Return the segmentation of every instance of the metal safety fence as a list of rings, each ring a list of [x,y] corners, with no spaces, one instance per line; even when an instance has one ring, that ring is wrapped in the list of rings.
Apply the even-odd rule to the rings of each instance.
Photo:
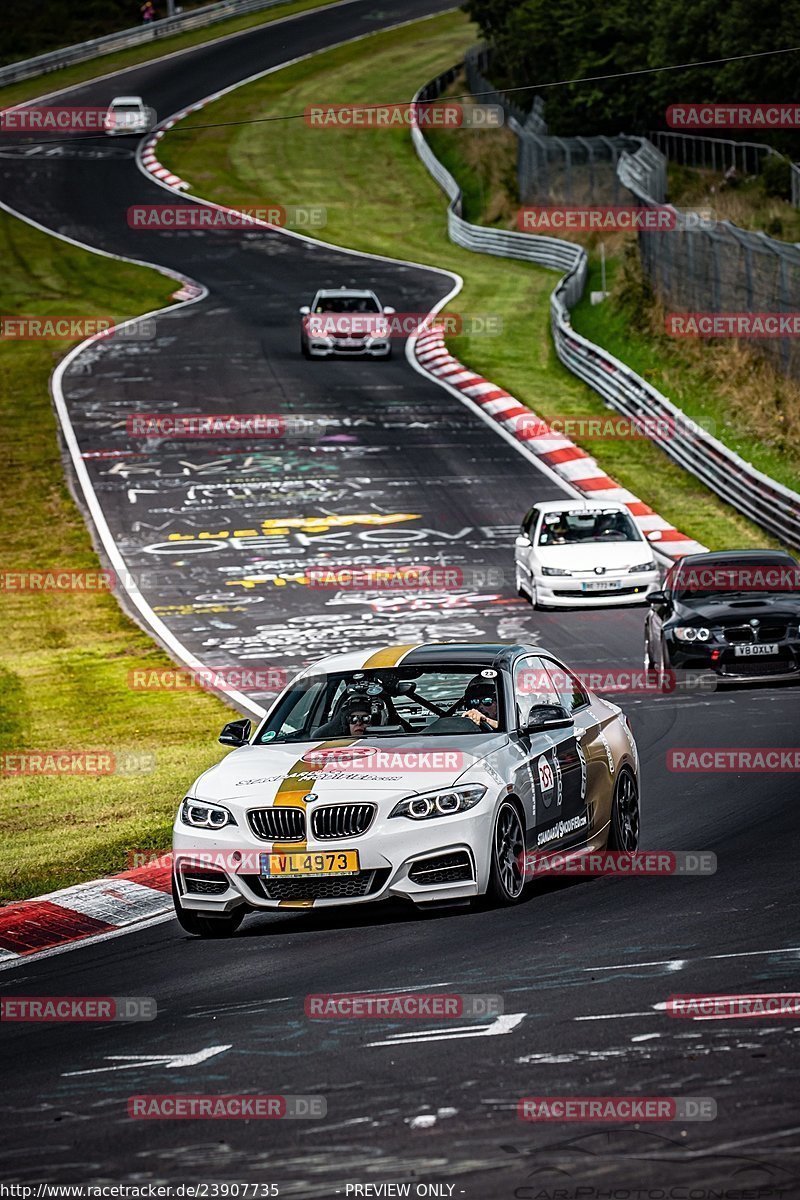
[[[484,45],[469,50],[465,56],[464,67],[469,89],[484,102],[499,104],[506,114],[507,123],[517,136],[517,172],[518,196],[521,202],[545,205],[556,203],[626,204],[632,200],[617,175],[616,166],[622,152],[638,150],[640,139],[625,136],[559,137],[549,134],[544,114],[544,102],[541,96],[534,97],[531,109],[527,113],[517,104],[495,88],[485,74],[490,62],[489,51]]]
[[[680,227],[667,233],[642,230],[639,234],[640,260],[657,296],[666,309],[684,313],[773,314],[796,312],[800,298],[800,245],[774,240],[763,233],[744,230],[729,221],[706,220],[700,223],[680,222]],[[618,168],[621,179],[642,206],[652,207],[664,200],[658,193],[660,173],[651,169],[652,157],[647,143],[638,154],[622,156]],[[775,368],[788,377],[800,379],[800,341],[794,336],[747,338],[747,347],[769,360]]]
[[[538,204],[608,204],[632,202],[648,207],[666,203],[668,157],[690,165],[755,174],[769,157],[784,158],[766,144],[673,133],[652,134],[653,141],[643,138],[560,138],[521,127],[513,118],[507,122],[518,138],[517,172],[520,201]],[[686,214],[678,212],[675,230],[665,232],[641,230],[639,236],[640,260],[658,298],[665,307],[680,313],[781,314],[796,311],[800,297],[800,247],[704,214]],[[788,377],[800,380],[800,338],[789,336],[747,338],[746,346]],[[482,91],[492,86],[486,77],[490,59],[486,46],[479,46],[465,56],[465,70],[471,90]],[[793,168],[792,187],[800,202],[800,172]],[[495,102],[503,103],[502,93],[494,91]]]
[[[232,16],[242,15],[276,6],[286,0],[221,0],[191,11],[99,37],[0,67],[0,87],[120,50],[158,40],[173,34],[207,26]]]
[[[758,175],[762,173],[765,163],[771,159],[783,160],[788,163],[791,183],[791,202],[794,208],[800,208],[800,165],[792,162],[766,143],[743,141],[667,131],[653,131],[648,134],[650,140],[670,161],[681,165],[724,173],[732,171],[742,175]]]
[[[458,183],[435,156],[417,128],[413,126],[412,133],[417,153],[450,200],[447,211],[448,231],[451,240],[469,250],[511,258],[530,259],[532,244],[536,249],[536,261],[551,268],[566,271],[572,270],[581,258],[584,263],[580,286],[575,299],[582,293],[586,269],[586,255],[579,246],[556,238],[477,226],[465,221],[462,216],[462,194]],[[421,89],[413,101],[422,103],[435,100],[455,79],[462,69],[460,65],[442,74]],[[517,122],[512,115],[508,123],[513,129]]]
[[[800,496],[761,473],[700,427],[692,425],[675,405],[625,364],[578,333],[571,327],[570,310],[584,292],[588,266],[587,254],[579,245],[559,239],[473,225],[462,219],[462,192],[456,180],[436,158],[418,126],[411,131],[417,155],[448,196],[448,232],[451,240],[468,250],[529,261],[564,272],[551,297],[551,328],[559,360],[603,397],[608,406],[633,419],[651,418],[642,425],[652,431],[649,437],[670,457],[727,502],[787,545],[800,547]],[[449,87],[461,69],[460,65],[428,82],[414,97],[415,102],[433,101]],[[682,438],[669,437],[669,430],[679,427],[684,431]],[[647,173],[641,163],[635,166]]]

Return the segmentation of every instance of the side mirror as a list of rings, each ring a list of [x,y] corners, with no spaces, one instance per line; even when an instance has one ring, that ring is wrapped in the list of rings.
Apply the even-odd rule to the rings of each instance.
[[[397,311],[393,306],[384,306],[383,313],[393,314]]]
[[[247,744],[249,740],[251,731],[251,721],[247,718],[226,723],[219,736],[218,740],[221,744],[231,746],[238,747]]]
[[[572,727],[574,723],[573,719],[563,706],[556,704],[539,704],[531,707],[526,724],[522,728],[521,732],[529,734]]]
[[[298,311],[302,315],[309,315],[311,310],[309,305],[305,305],[300,307]]]
[[[662,590],[651,591],[647,596],[647,603],[652,607],[667,607],[671,604],[668,594]]]

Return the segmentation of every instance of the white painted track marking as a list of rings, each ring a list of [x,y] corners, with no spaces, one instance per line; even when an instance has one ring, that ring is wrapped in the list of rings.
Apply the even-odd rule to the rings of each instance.
[[[527,1013],[499,1015],[490,1025],[461,1027],[451,1030],[431,1030],[391,1035],[385,1040],[367,1043],[367,1046],[391,1046],[418,1043],[425,1044],[435,1041],[494,1036],[510,1033],[519,1025]]]
[[[63,1077],[83,1076],[99,1073],[147,1067],[159,1067],[163,1069],[182,1069],[197,1065],[233,1047],[231,1043],[209,1047],[195,1053],[175,1054],[113,1055],[104,1057],[113,1065],[93,1069],[61,1073]]]

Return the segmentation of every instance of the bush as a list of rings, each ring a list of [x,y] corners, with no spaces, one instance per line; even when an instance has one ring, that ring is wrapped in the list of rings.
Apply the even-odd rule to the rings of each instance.
[[[767,196],[784,200],[791,200],[791,164],[789,159],[769,154],[763,167],[762,176],[763,185]]]

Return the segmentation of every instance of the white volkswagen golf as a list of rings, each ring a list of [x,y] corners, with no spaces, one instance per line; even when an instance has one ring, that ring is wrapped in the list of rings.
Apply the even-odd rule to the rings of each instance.
[[[196,781],[181,804],[173,830],[173,894],[178,921],[187,931],[204,937],[232,934],[247,912],[365,903],[396,897],[419,905],[468,900],[486,894],[501,904],[516,904],[523,896],[531,854],[602,849],[636,850],[639,830],[638,755],[627,720],[619,707],[585,689],[570,671],[540,647],[526,645],[442,643],[394,646],[330,656],[302,672],[277,700],[252,737],[250,720],[231,721],[219,740],[237,749]]]
[[[646,602],[647,594],[659,587],[660,573],[649,543],[637,526],[623,502],[564,500],[540,503],[532,507],[523,520],[515,545],[516,586],[520,595],[527,596],[537,609],[572,607],[577,605],[615,606]]]

